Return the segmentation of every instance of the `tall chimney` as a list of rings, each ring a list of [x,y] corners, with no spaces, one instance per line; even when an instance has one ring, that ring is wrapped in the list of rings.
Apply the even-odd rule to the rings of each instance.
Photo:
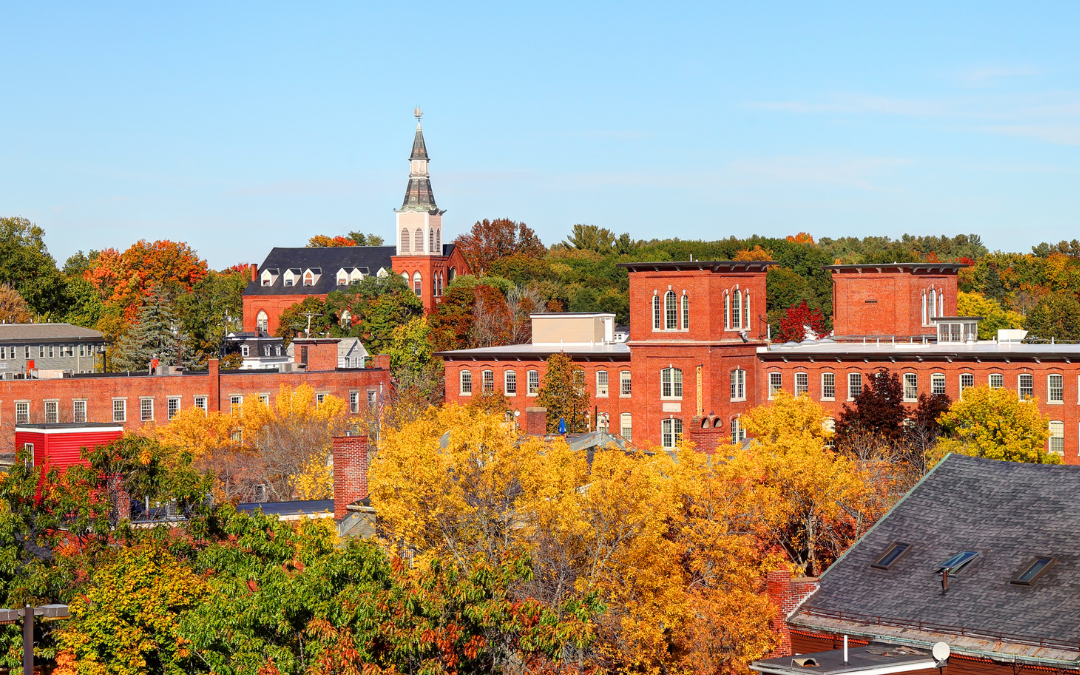
[[[257,264],[250,264],[250,280],[254,283],[257,279]]]
[[[334,437],[332,441],[333,471],[334,518],[339,521],[347,515],[347,506],[368,496],[368,439],[366,435],[354,436]]]

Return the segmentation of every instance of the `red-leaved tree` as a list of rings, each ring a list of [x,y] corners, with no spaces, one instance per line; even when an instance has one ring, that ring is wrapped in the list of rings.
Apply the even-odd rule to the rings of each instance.
[[[806,328],[809,327],[817,336],[821,337],[827,333],[825,318],[820,309],[810,309],[805,299],[802,302],[789,308],[780,324],[780,330],[774,339],[779,342],[802,341],[806,336]]]
[[[536,234],[525,224],[506,219],[498,219],[491,221],[485,219],[474,224],[469,233],[458,236],[455,242],[474,274],[483,274],[493,262],[518,254],[541,259],[546,253],[546,249]]]

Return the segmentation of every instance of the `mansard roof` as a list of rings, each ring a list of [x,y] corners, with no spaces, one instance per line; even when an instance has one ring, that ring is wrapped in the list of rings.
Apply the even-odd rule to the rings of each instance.
[[[426,211],[432,213],[442,213],[436,205],[431,186],[429,176],[410,176],[404,200],[400,211]]]
[[[380,268],[392,271],[392,256],[396,254],[396,246],[352,246],[318,248],[312,247],[294,248],[274,247],[259,268],[256,281],[250,282],[243,295],[322,295],[337,289],[337,271],[342,268],[368,268],[370,274],[377,274]],[[261,276],[265,269],[293,269],[297,270],[320,269],[324,272],[312,286],[304,286],[302,282],[290,287],[284,286],[284,276],[278,276],[270,286],[263,286]]]

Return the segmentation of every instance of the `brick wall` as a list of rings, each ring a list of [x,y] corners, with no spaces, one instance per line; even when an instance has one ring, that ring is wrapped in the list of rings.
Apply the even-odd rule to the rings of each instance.
[[[79,377],[45,380],[0,380],[0,426],[9,429],[15,424],[17,403],[26,402],[32,423],[45,423],[45,401],[57,401],[58,422],[73,422],[74,401],[85,402],[86,422],[114,422],[113,411],[114,401],[122,401],[126,416],[121,422],[126,430],[137,430],[146,424],[163,424],[167,422],[169,398],[179,399],[181,410],[194,406],[196,397],[206,397],[209,411],[228,409],[231,396],[267,395],[275,404],[281,384],[291,387],[307,384],[317,392],[337,396],[349,404],[350,392],[358,392],[361,407],[366,405],[366,392],[370,390],[388,391],[390,380],[388,370],[375,368],[281,373],[274,371],[219,371],[217,360],[211,360],[208,371],[185,375],[151,376],[143,374]],[[151,401],[152,420],[142,421],[141,412],[143,399]],[[0,434],[0,447],[8,447],[13,441],[13,433]]]
[[[294,362],[306,364],[307,370],[311,371],[315,370],[324,371],[336,369],[338,362],[338,347],[340,340],[336,338],[297,338],[292,341],[291,346],[293,353]]]
[[[347,515],[347,506],[368,496],[368,468],[369,464],[368,447],[368,440],[366,436],[333,437],[332,443],[334,506],[334,518],[339,521]]]
[[[686,433],[687,439],[694,443],[696,451],[712,454],[719,448],[730,443],[730,431],[725,427],[723,418],[716,415],[699,416],[691,418],[690,427]]]
[[[786,619],[798,606],[801,602],[810,596],[818,587],[818,579],[813,577],[792,578],[791,573],[786,569],[770,571],[767,576],[767,595],[776,612],[772,621],[772,627],[781,635],[781,642],[768,658],[792,655],[792,650],[791,636]]]
[[[279,318],[282,312],[289,307],[302,301],[308,297],[317,297],[322,300],[326,299],[326,294],[292,294],[288,295],[243,295],[243,330],[247,332],[255,332],[257,328],[257,316],[260,310],[266,312],[268,319],[268,334],[273,335],[279,326]]]
[[[957,273],[946,274],[890,270],[884,266],[881,271],[869,270],[833,270],[834,334],[838,336],[894,336],[905,337],[935,334],[936,327],[928,321],[924,322],[922,304],[923,293],[933,289],[944,298],[944,307],[939,316],[957,316]]]

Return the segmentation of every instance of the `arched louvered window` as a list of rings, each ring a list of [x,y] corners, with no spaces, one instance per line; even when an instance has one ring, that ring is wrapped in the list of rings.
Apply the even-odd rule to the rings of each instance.
[[[417,228],[415,231],[414,248],[414,252],[423,252],[423,243],[424,245],[423,233],[421,229]]]
[[[935,289],[931,289],[930,294],[930,312],[929,317],[932,321],[937,315],[937,293]]]
[[[441,228],[437,228],[435,231],[435,245],[437,252],[441,254],[441,250],[442,246],[441,241]]]
[[[654,330],[660,330],[662,326],[661,321],[661,302],[659,296],[654,294],[652,299],[653,323]]]
[[[682,330],[688,330],[689,326],[689,301],[688,296],[684,293],[682,296]]]
[[[435,253],[435,231],[433,227],[429,231],[429,251]]]
[[[409,252],[411,248],[410,235],[407,229],[403,228],[401,231],[401,244],[400,248],[401,252],[405,253]]]
[[[665,293],[665,330],[672,330],[677,329],[678,314],[676,296],[672,290]]]

